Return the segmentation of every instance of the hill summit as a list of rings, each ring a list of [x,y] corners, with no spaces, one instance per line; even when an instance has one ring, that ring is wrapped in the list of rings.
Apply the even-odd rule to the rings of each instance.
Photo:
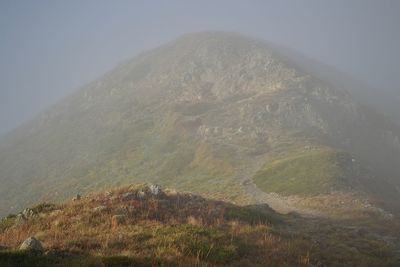
[[[350,195],[367,203],[372,202],[385,208],[394,209],[398,200],[400,150],[399,129],[377,113],[356,103],[347,91],[308,72],[288,57],[264,42],[232,33],[205,32],[185,35],[174,41],[129,60],[77,91],[36,118],[7,135],[0,143],[0,214],[17,210],[41,200],[65,199],[74,194],[134,182],[152,182],[239,203],[261,203],[271,199],[271,192],[285,197],[318,198],[341,194]]]

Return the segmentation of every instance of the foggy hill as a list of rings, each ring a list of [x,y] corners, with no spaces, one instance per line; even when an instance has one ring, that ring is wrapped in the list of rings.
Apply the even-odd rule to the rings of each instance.
[[[158,183],[241,203],[261,202],[265,193],[276,192],[284,196],[294,195],[304,198],[342,193],[351,193],[386,207],[398,200],[400,150],[399,129],[373,110],[357,104],[343,86],[310,73],[296,61],[266,43],[231,33],[207,32],[186,35],[172,42],[127,61],[105,75],[85,86],[30,122],[17,129],[4,138],[0,144],[0,211],[2,215],[41,200],[66,198],[78,192],[86,192],[98,188],[140,181]]]

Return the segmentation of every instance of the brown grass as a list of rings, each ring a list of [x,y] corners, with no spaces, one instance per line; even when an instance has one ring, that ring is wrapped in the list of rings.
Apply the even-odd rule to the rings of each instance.
[[[267,263],[271,266],[322,266],[329,262],[340,263],[336,258],[326,254],[315,242],[319,238],[305,234],[316,226],[304,223],[294,226],[290,224],[301,221],[289,217],[285,219],[270,210],[259,207],[239,207],[225,202],[209,200],[192,194],[183,194],[172,191],[165,191],[158,196],[151,196],[147,185],[135,185],[97,194],[91,194],[78,201],[73,201],[60,205],[49,206],[28,219],[25,223],[17,227],[8,227],[0,233],[0,244],[16,250],[23,240],[30,236],[36,236],[42,243],[46,250],[68,253],[72,255],[88,255],[92,257],[106,257],[123,256],[129,259],[151,259],[149,265],[198,266],[217,266],[221,265],[244,266],[263,266]],[[356,262],[362,259],[378,263],[382,266],[389,265],[392,259],[390,247],[379,241],[371,241],[368,248],[357,252],[346,244],[347,234],[339,235],[324,234],[328,244],[340,254],[346,256],[348,262]],[[146,197],[137,197],[127,200],[123,197],[129,192],[136,195],[140,192],[145,192]],[[367,251],[382,251],[374,255],[365,255]],[[108,207],[99,212],[94,209],[100,206]],[[326,233],[330,230],[328,223],[324,225]],[[299,229],[300,225],[310,228]],[[347,252],[353,250],[353,254]]]

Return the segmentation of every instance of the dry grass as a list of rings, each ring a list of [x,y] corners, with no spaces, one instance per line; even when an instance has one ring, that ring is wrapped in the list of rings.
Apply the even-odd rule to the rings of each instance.
[[[281,217],[266,207],[240,207],[225,202],[209,200],[192,194],[183,194],[172,191],[165,191],[156,196],[151,195],[148,185],[136,185],[116,189],[112,191],[89,195],[78,201],[73,201],[60,205],[43,205],[32,208],[36,213],[20,226],[12,226],[13,217],[8,219],[7,224],[0,232],[0,244],[16,250],[23,240],[30,236],[34,236],[40,240],[47,251],[52,251],[59,257],[68,255],[50,266],[65,264],[74,259],[82,266],[234,266],[322,266],[332,260],[332,255],[328,255],[317,246],[311,235],[303,235],[292,226],[293,219]],[[389,248],[378,242],[369,244],[368,249],[382,252],[375,255],[362,256],[364,252],[349,254],[352,248],[342,247],[348,245],[334,244],[336,238],[347,239],[346,232],[343,236],[327,235],[331,249],[347,257],[348,262],[365,259],[383,266],[389,265],[392,256]],[[116,214],[121,219],[116,223]],[[7,259],[5,253],[0,259]],[[327,232],[329,227],[325,225]]]

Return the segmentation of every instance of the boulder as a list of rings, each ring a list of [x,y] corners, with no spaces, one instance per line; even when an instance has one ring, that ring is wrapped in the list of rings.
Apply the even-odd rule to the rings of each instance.
[[[20,250],[27,251],[42,253],[43,252],[43,248],[41,242],[34,237],[30,237],[27,239],[21,244],[20,249]]]

